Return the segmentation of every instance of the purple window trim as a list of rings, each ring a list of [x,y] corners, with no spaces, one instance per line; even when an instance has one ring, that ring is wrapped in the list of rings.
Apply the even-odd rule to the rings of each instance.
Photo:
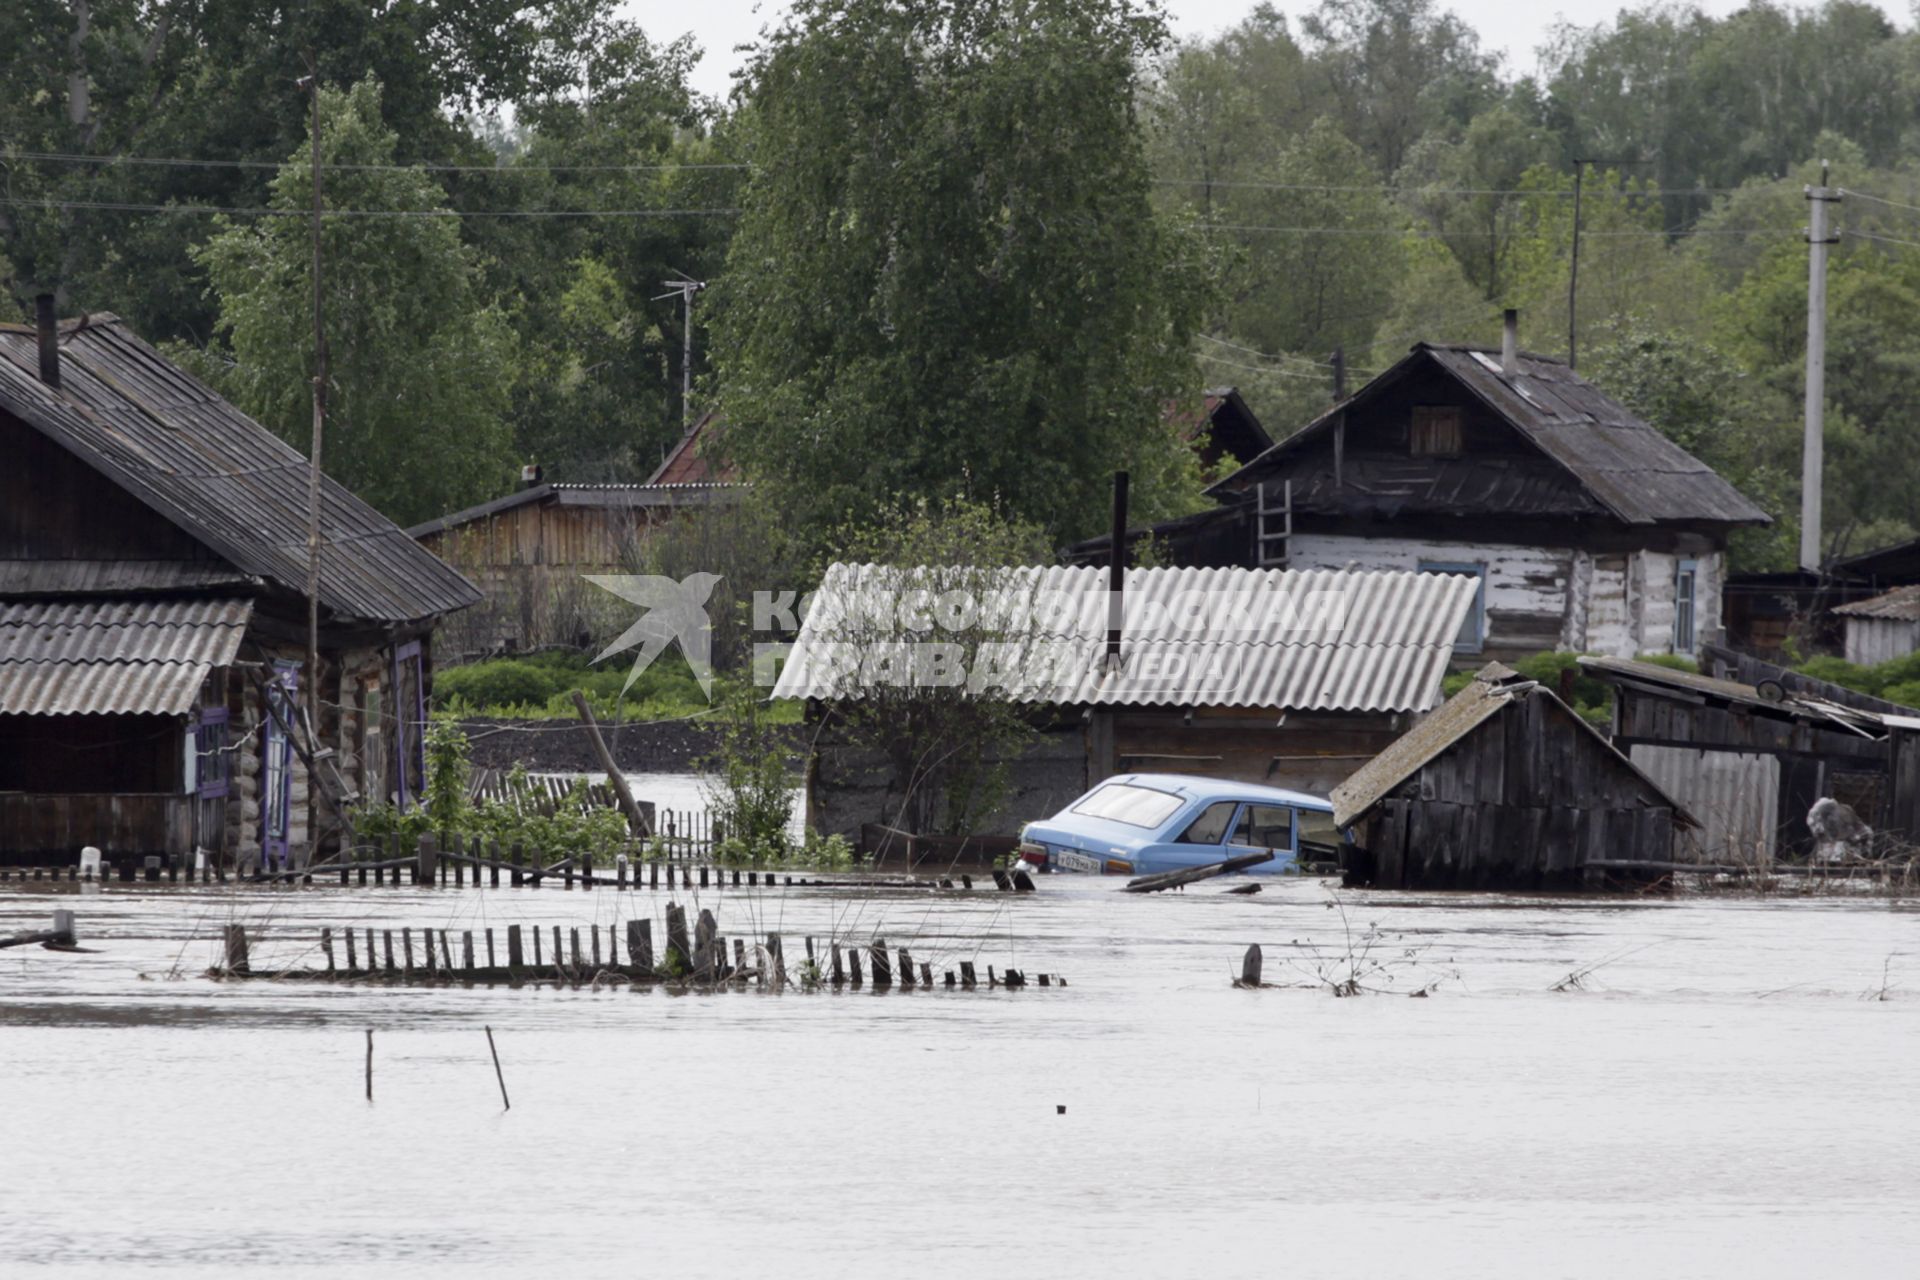
[[[266,735],[266,754],[263,758],[263,796],[267,801],[261,808],[263,861],[285,864],[289,851],[291,808],[292,739],[285,725],[291,723],[300,670],[298,663],[276,662],[274,678],[268,692]],[[266,794],[266,784],[271,782],[272,757],[277,754],[280,760],[277,806],[274,797]],[[276,814],[278,819],[278,830],[273,830]],[[279,715],[273,714],[276,704],[280,709]]]
[[[410,775],[417,772],[424,788],[425,776],[424,728],[425,722],[423,651],[420,641],[411,641],[396,647],[393,660],[394,758],[396,763],[398,807],[403,813],[410,808],[414,799],[409,786]],[[410,665],[413,673],[414,704],[410,709],[402,705],[402,691],[406,688],[401,673]]]
[[[228,744],[227,729],[230,719],[228,708],[223,706],[203,708],[196,728],[195,744],[199,759],[197,796],[202,799],[224,798],[230,794],[231,764],[227,749]]]

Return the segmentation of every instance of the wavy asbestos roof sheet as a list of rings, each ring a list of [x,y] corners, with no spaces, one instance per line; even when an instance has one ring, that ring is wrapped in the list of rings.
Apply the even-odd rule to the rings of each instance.
[[[913,671],[940,643],[959,643],[969,686],[1022,702],[1112,706],[1240,706],[1290,710],[1417,712],[1435,706],[1456,634],[1477,590],[1476,579],[1458,575],[1373,571],[1301,571],[1206,568],[1139,569],[1124,576],[1122,670],[1108,670],[1104,655],[1110,604],[1106,569],[1086,565],[987,569],[834,564],[822,580],[773,696],[854,699],[879,682],[937,683],[936,671]]]
[[[1903,586],[1873,598],[1846,603],[1835,607],[1831,612],[1843,616],[1895,621],[1920,621],[1920,586]]]
[[[94,600],[69,603],[0,603],[0,714],[41,715],[136,714],[180,715],[190,710],[211,668],[231,664],[251,615],[251,602],[230,600],[162,601]]]

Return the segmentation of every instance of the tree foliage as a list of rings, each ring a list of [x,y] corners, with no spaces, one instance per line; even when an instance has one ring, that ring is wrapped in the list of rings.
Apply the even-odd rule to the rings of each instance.
[[[517,370],[517,343],[505,316],[477,295],[478,265],[446,210],[445,194],[424,170],[371,167],[334,172],[325,201],[379,215],[323,218],[321,234],[329,385],[325,462],[328,472],[403,525],[490,497],[510,481],[512,459],[506,413]],[[305,449],[311,442],[311,379],[314,366],[310,222],[303,217],[279,216],[244,224],[225,220],[210,242],[196,250],[219,304],[218,333],[225,345],[198,359],[231,400],[289,441]],[[330,165],[391,166],[399,140],[380,120],[380,89],[370,79],[345,92],[320,93],[322,163]],[[271,208],[294,215],[311,207],[312,179],[304,148],[292,156],[271,185]]]
[[[901,495],[943,496],[955,490],[1033,516],[1061,536],[1085,535],[1100,526],[1111,470],[1130,468],[1143,516],[1179,510],[1196,492],[1191,458],[1163,417],[1166,402],[1193,392],[1189,338],[1206,289],[1202,260],[1187,237],[1155,211],[1136,105],[1141,64],[1164,40],[1159,16],[1126,0],[805,0],[761,48],[743,101],[742,154],[755,165],[716,300],[712,347],[734,454],[795,521],[817,529]]]

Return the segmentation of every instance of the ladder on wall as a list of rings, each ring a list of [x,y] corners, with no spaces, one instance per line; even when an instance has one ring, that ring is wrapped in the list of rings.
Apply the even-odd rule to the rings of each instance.
[[[1292,532],[1291,479],[1282,482],[1278,502],[1274,501],[1267,482],[1261,482],[1256,489],[1256,516],[1254,557],[1256,568],[1286,567],[1289,556],[1289,543]]]

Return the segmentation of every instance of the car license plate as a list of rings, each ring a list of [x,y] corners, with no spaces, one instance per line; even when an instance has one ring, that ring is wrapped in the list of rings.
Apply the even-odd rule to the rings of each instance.
[[[1066,871],[1099,874],[1103,871],[1103,860],[1071,850],[1060,850],[1051,854],[1050,861],[1061,869]]]

